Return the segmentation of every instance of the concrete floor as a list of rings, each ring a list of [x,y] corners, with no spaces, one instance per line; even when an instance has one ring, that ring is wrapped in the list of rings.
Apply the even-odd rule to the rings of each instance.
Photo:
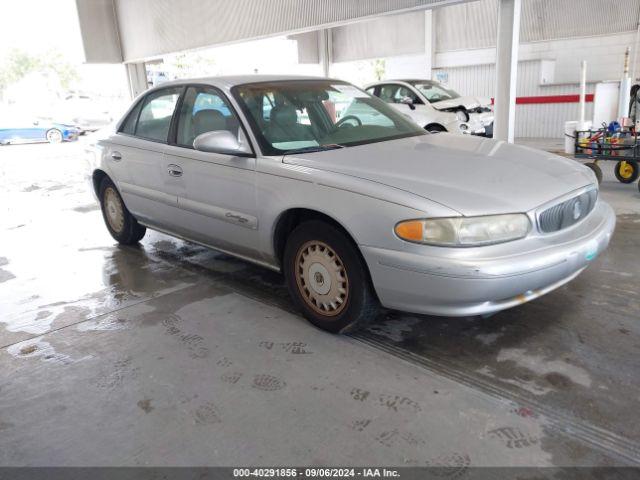
[[[484,320],[425,317],[385,311],[368,330],[349,336],[332,336],[310,326],[294,312],[279,275],[195,245],[149,231],[139,248],[119,248],[109,236],[83,178],[82,143],[2,147],[0,158],[0,465],[101,465],[449,465],[458,477],[472,466],[640,465],[640,254],[640,195],[636,185],[621,185],[612,178],[612,164],[606,164],[602,195],[616,207],[619,224],[609,250],[574,282],[538,300]]]

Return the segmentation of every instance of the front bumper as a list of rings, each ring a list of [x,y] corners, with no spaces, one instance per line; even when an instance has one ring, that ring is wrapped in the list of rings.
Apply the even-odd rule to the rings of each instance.
[[[599,201],[592,213],[576,226],[551,235],[533,235],[522,240],[486,247],[463,248],[423,247],[423,253],[391,250],[362,246],[361,250],[368,265],[375,289],[381,302],[385,307],[415,313],[448,316],[465,316],[489,314],[527,302],[551,291],[570,281],[583,271],[597,255],[606,249],[615,227],[615,214],[607,203]]]

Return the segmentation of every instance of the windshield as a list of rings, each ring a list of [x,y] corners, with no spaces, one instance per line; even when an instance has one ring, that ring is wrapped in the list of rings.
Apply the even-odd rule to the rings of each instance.
[[[411,84],[422,93],[423,96],[431,103],[436,103],[440,101],[458,98],[461,96],[456,91],[447,88],[438,82],[430,81],[412,81]]]
[[[295,81],[264,82],[235,86],[232,92],[250,123],[265,155],[276,155],[340,148],[425,134],[424,130],[376,98],[347,83],[327,80],[301,80]]]

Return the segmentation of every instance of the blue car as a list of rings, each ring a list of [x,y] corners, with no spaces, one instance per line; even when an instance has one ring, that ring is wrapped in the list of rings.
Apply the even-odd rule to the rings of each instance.
[[[0,145],[4,145],[16,143],[32,143],[39,142],[60,143],[64,141],[72,141],[77,139],[81,132],[78,128],[71,126],[43,120],[28,120],[12,118],[0,119]]]

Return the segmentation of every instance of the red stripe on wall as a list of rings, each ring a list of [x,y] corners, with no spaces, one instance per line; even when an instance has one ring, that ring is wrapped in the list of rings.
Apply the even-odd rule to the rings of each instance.
[[[571,103],[579,103],[579,95],[575,94],[569,94],[565,95],[536,96],[520,97],[516,97],[516,104],[548,104]],[[585,98],[586,102],[594,102],[594,94],[587,94]],[[492,104],[494,104],[494,100],[492,97]]]

